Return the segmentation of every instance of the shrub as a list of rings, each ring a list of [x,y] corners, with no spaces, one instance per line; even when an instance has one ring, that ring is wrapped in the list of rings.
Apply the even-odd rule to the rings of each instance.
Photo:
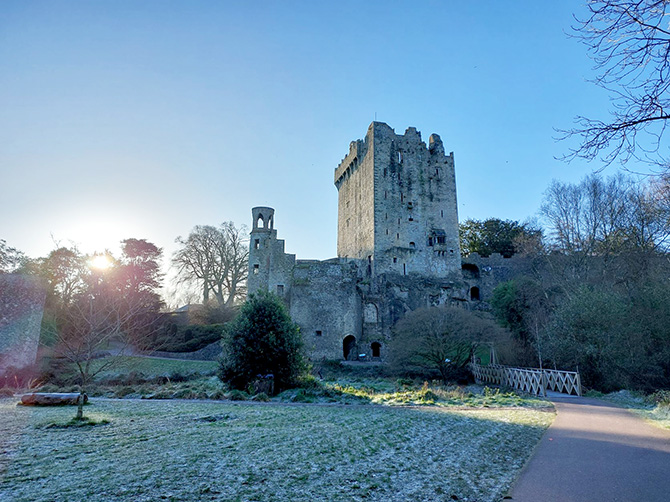
[[[285,389],[295,386],[300,376],[305,373],[307,366],[302,350],[302,341],[298,326],[291,319],[281,299],[274,294],[263,292],[252,295],[242,307],[238,316],[227,328],[222,341],[223,351],[219,371],[220,379],[234,389],[245,390],[260,376],[274,375],[274,392],[280,392]]]
[[[228,398],[232,401],[246,401],[249,397],[247,393],[236,389],[234,389],[229,393]]]

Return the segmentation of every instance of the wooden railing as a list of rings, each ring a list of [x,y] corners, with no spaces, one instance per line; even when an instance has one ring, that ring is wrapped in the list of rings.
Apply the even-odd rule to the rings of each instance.
[[[477,383],[484,384],[504,385],[532,394],[545,396],[547,390],[582,396],[580,376],[578,372],[528,368],[518,368],[501,365],[490,365],[484,366],[471,362],[469,366]]]

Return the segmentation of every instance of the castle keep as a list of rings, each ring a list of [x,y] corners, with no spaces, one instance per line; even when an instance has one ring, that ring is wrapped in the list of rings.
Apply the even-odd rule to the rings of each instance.
[[[411,126],[401,136],[385,123],[372,122],[364,139],[351,142],[348,153],[335,170],[334,181],[338,191],[338,225],[337,258],[323,261],[297,260],[295,255],[285,253],[284,241],[277,238],[274,210],[268,207],[252,208],[253,225],[250,240],[248,291],[270,290],[284,299],[295,322],[300,325],[306,347],[312,359],[354,359],[365,353],[367,359],[384,359],[392,325],[409,311],[422,307],[447,303],[479,302],[479,265],[466,264],[464,278],[459,247],[456,190],[453,152],[446,156],[440,136],[433,134],[426,145],[418,131]]]

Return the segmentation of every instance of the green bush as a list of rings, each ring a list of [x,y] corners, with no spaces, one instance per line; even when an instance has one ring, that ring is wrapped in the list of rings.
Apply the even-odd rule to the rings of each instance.
[[[238,316],[227,328],[222,341],[223,351],[219,371],[219,378],[233,389],[245,390],[258,378],[273,375],[275,393],[294,387],[298,382],[299,377],[307,371],[307,365],[303,353],[302,341],[298,326],[292,321],[281,299],[272,293],[263,292],[251,296],[242,307]]]
[[[244,401],[248,400],[249,396],[247,393],[236,389],[234,389],[228,394],[228,399],[232,401]]]
[[[171,324],[162,328],[163,332],[159,337],[162,342],[156,342],[156,349],[168,352],[192,352],[201,349],[210,344],[220,340],[224,331],[224,324],[190,325],[182,326]]]

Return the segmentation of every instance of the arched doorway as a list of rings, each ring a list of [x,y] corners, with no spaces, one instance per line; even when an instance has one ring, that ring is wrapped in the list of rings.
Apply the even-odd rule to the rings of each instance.
[[[378,342],[372,342],[370,348],[371,346],[372,357],[375,358],[380,358],[381,356],[381,344]]]
[[[473,286],[470,291],[470,297],[471,301],[479,301],[480,299],[480,292],[478,287],[474,286]]]
[[[351,360],[355,358],[356,339],[353,335],[349,335],[344,338],[343,343],[343,354],[344,360]]]

